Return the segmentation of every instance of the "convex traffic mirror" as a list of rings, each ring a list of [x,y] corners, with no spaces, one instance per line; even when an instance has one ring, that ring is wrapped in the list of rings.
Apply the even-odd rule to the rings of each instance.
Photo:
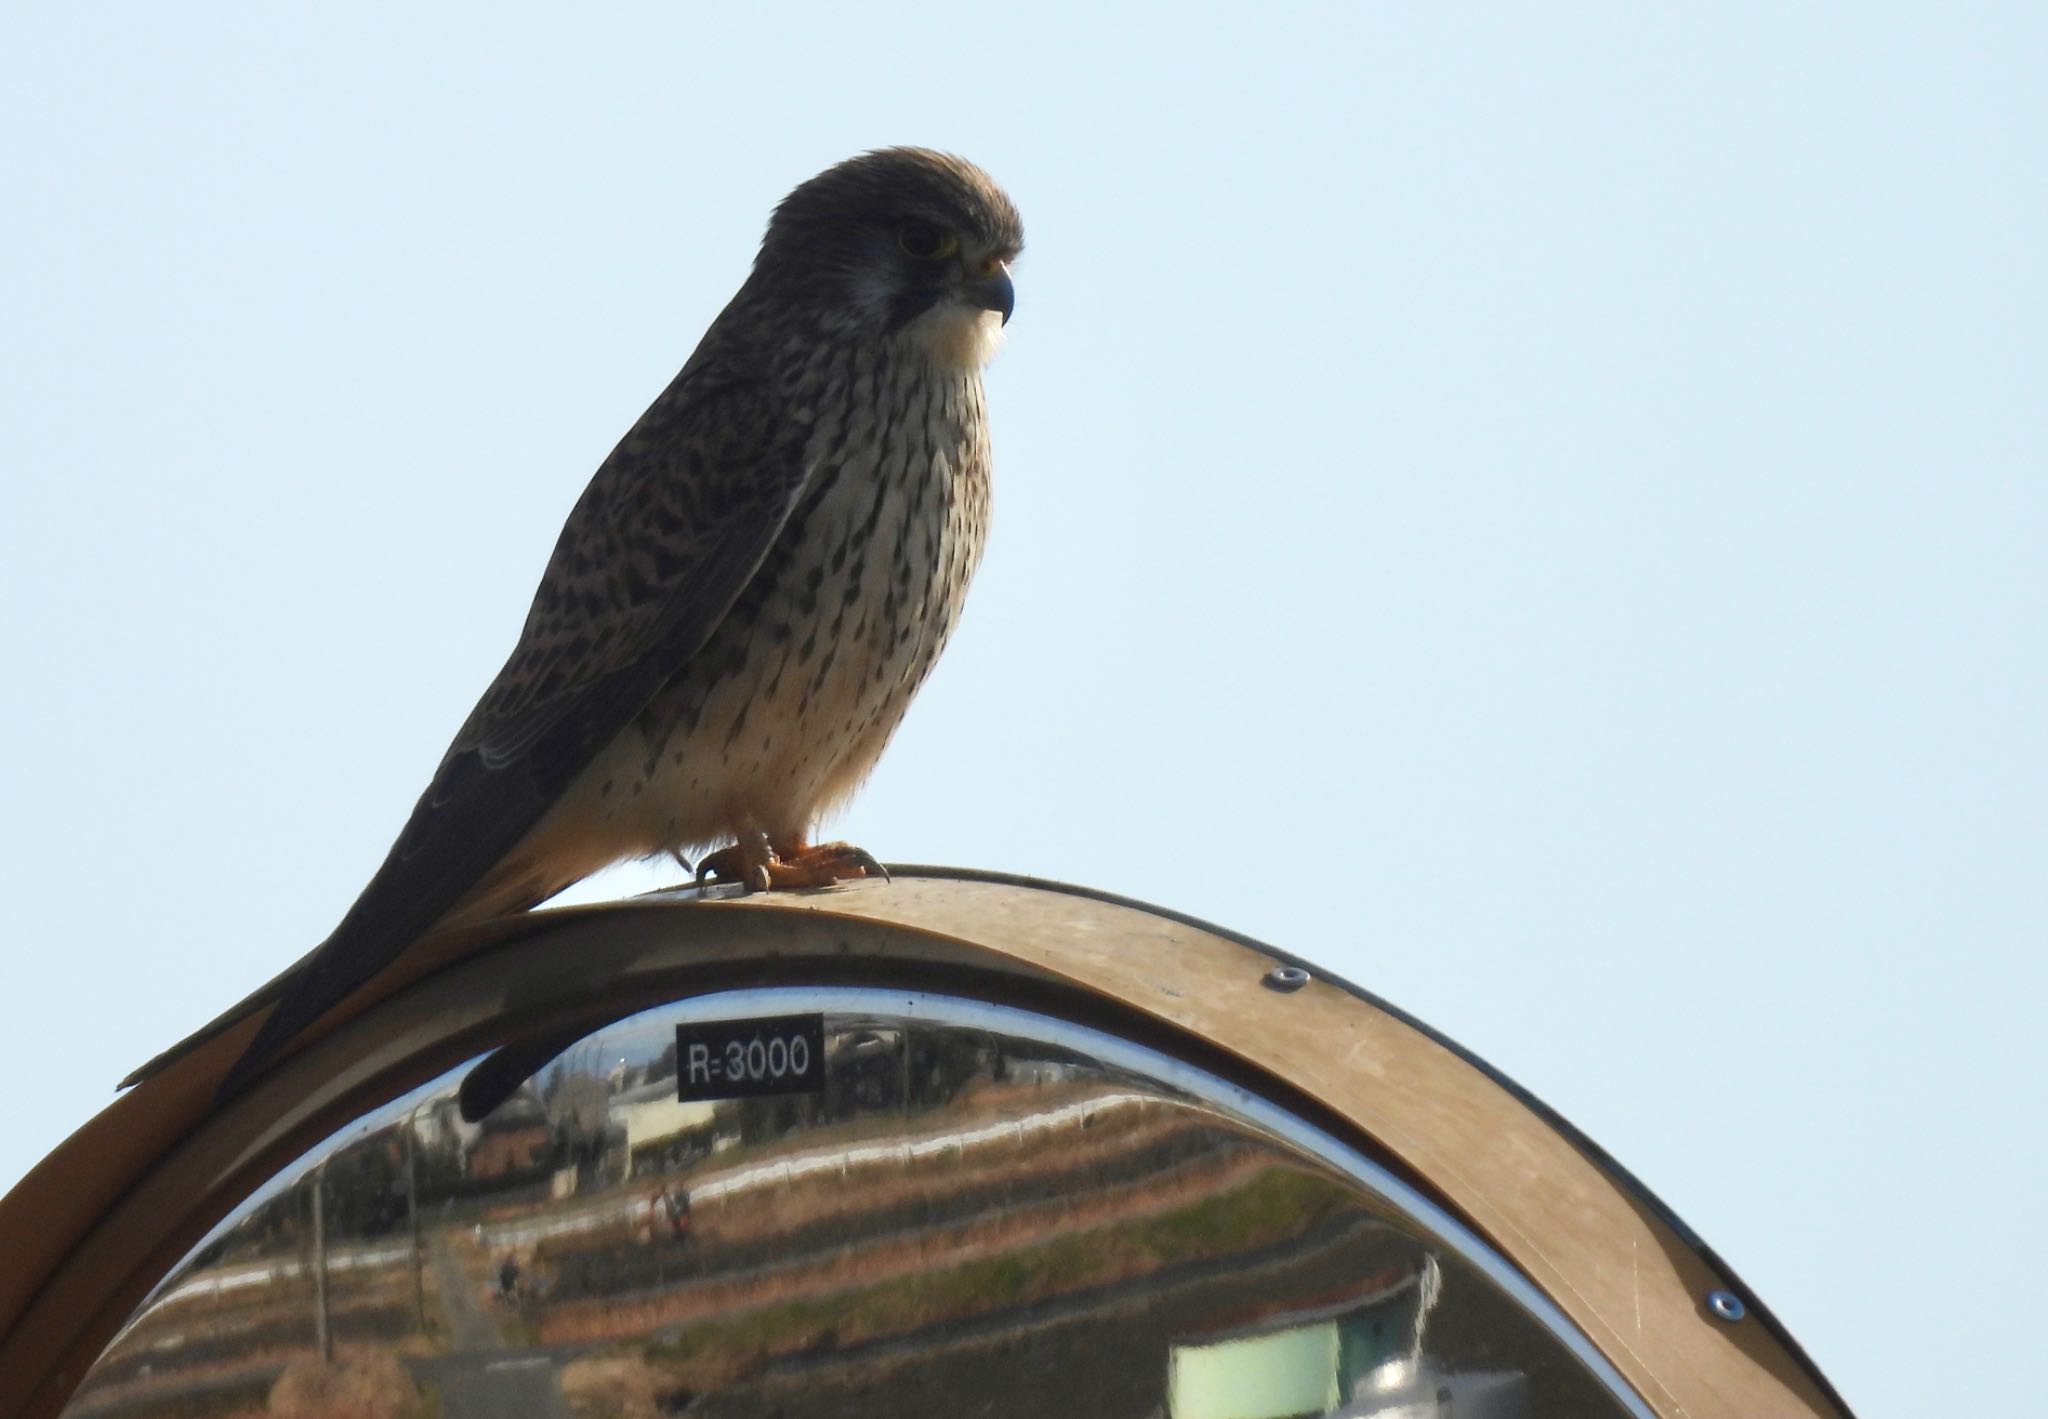
[[[1158,912],[1041,885],[931,874],[780,902],[698,897],[546,916],[390,993],[223,1110],[204,1091],[236,1040],[122,1099],[134,1132],[164,1125],[136,1105],[194,1114],[70,1247],[0,1353],[46,1357],[28,1400],[68,1415],[1033,1415],[1270,1419],[1301,1415],[1624,1416],[1843,1412],[1732,1279],[1641,1191],[1537,1103],[1383,1004],[1244,941]]]

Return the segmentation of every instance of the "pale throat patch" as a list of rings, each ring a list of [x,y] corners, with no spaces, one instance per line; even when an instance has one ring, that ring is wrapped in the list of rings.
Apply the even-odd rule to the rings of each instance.
[[[948,300],[940,303],[911,322],[906,333],[941,366],[976,371],[991,359],[1002,342],[1003,324],[999,313]]]

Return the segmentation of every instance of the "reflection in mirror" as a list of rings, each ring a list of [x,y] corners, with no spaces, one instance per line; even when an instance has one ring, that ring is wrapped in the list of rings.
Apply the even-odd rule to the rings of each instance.
[[[71,1416],[601,1417],[975,1415],[1278,1419],[1282,1416],[1596,1416],[1646,1413],[1548,1305],[1485,1250],[1365,1160],[1222,1082],[1122,1041],[1036,1014],[933,996],[838,990],[749,992],[678,1002],[608,1026],[574,1045],[477,1123],[461,1118],[457,1071],[379,1110],[321,1144],[246,1202],[164,1281],[104,1352],[65,1412]]]

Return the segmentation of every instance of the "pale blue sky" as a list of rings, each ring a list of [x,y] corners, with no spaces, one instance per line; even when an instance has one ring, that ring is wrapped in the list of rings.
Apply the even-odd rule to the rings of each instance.
[[[6,857],[14,877],[0,1050],[13,1084],[0,1186],[103,1104],[116,1077],[320,940],[369,873],[513,634],[568,504],[740,280],[769,207],[794,182],[863,147],[909,141],[963,151],[1010,186],[1030,232],[1009,344],[988,378],[999,452],[996,534],[956,642],[841,830],[883,856],[1043,874],[1163,902],[1292,948],[1385,994],[1514,1073],[1637,1171],[1742,1272],[1865,1414],[2031,1408],[2048,1248],[2041,1006],[2048,927],[2048,416],[2048,9],[1871,5],[1123,8],[1097,13],[870,5],[849,13],[648,7],[50,7],[0,18],[0,469],[5,469]],[[665,874],[619,873],[587,895],[637,890]]]

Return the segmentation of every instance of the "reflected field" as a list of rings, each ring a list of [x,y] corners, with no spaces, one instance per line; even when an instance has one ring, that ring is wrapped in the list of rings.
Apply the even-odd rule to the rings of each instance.
[[[461,1116],[461,1070],[343,1130],[278,1177],[180,1266],[109,1346],[66,1412],[75,1416],[351,1415],[818,1416],[937,1413],[1259,1419],[1298,1414],[1598,1415],[1627,1413],[1481,1266],[1372,1186],[1234,1106],[1230,1092],[1131,1067],[1131,1051],[1060,1022],[925,996],[901,1015],[874,1008],[873,992],[850,991],[822,1016],[822,1058],[799,1092],[694,1099],[678,1077],[679,1023],[727,1017],[748,1002],[719,997],[663,1007],[604,1028],[560,1054],[482,1119]]]

